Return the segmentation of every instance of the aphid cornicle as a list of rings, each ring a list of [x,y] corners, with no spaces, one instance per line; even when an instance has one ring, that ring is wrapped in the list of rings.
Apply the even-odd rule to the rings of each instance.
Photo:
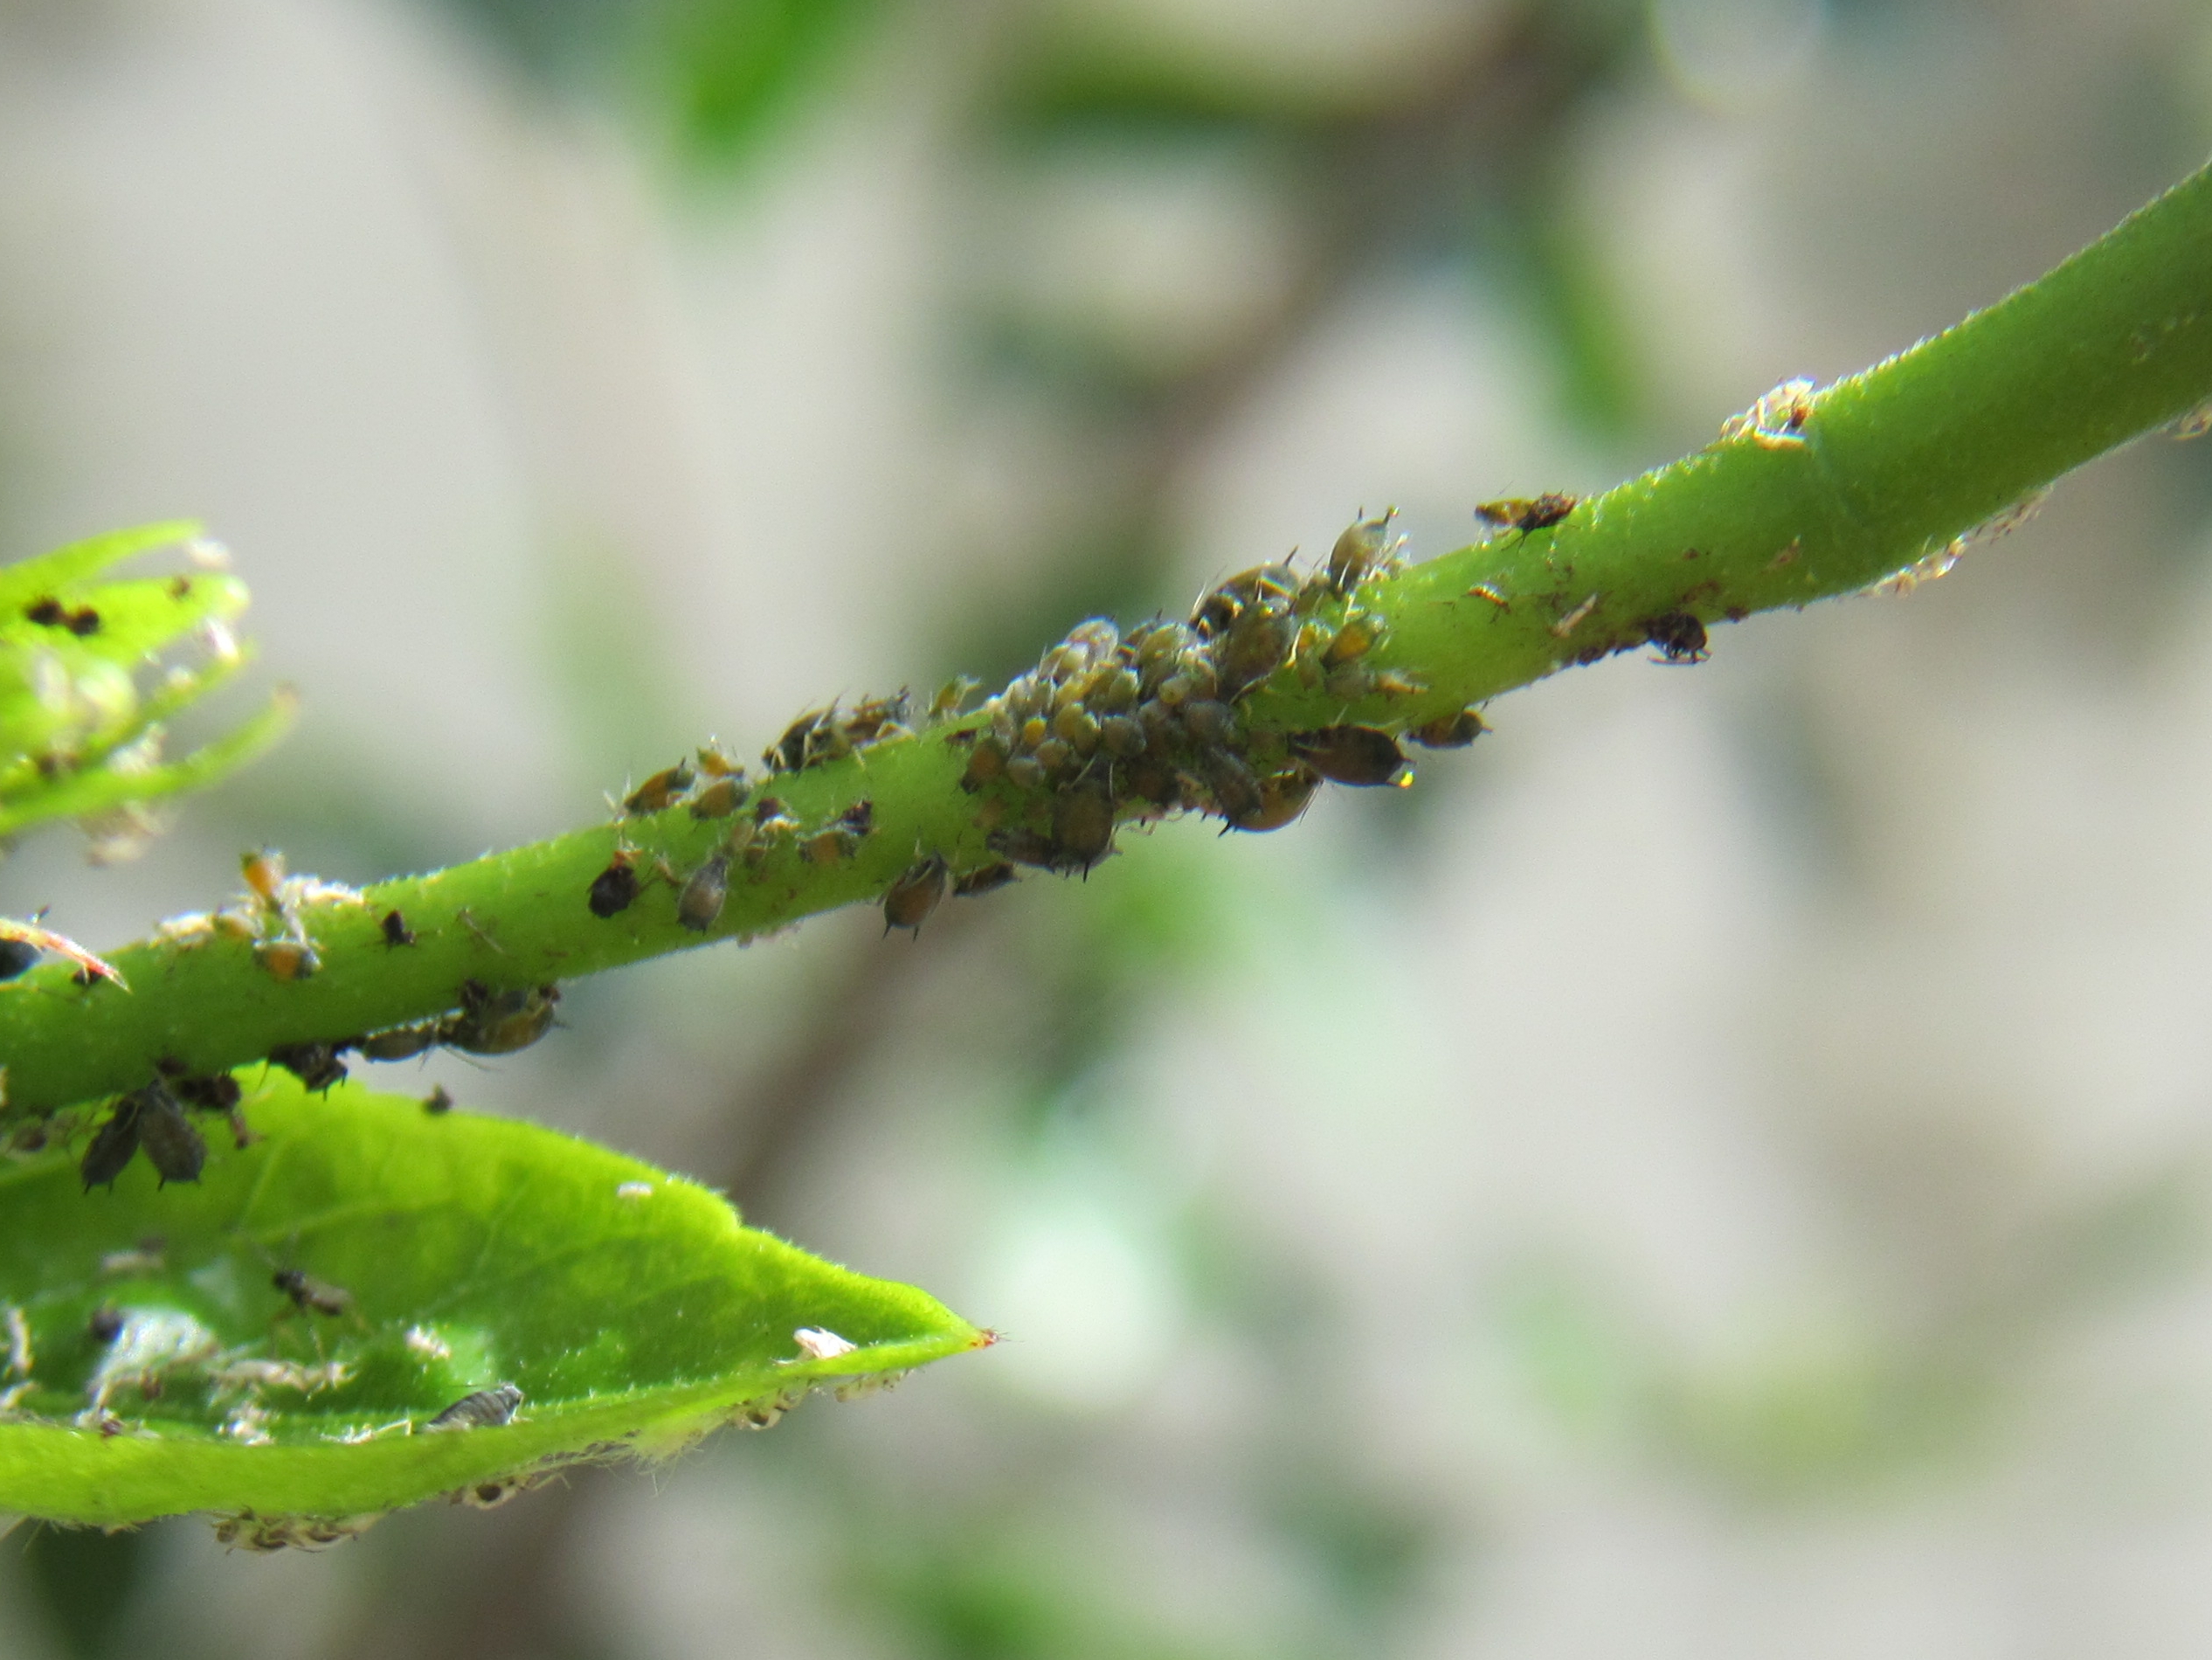
[[[629,847],[617,847],[607,867],[592,881],[587,896],[588,908],[594,916],[605,920],[626,910],[634,902],[640,889],[635,868],[639,851]]]
[[[158,1081],[140,1090],[139,1132],[143,1151],[158,1173],[162,1186],[170,1182],[197,1183],[207,1155],[206,1143],[197,1128],[190,1124],[175,1096]]]
[[[141,1141],[141,1101],[135,1093],[121,1098],[93,1138],[79,1164],[80,1175],[86,1191],[96,1186],[112,1186],[138,1151]]]
[[[1407,771],[1405,757],[1393,737],[1377,729],[1355,725],[1341,725],[1287,736],[1285,742],[1290,750],[1322,777],[1340,784],[1363,788],[1402,783]]]
[[[944,897],[948,884],[948,864],[941,854],[932,854],[911,865],[888,889],[882,901],[886,922],[885,931],[902,927],[913,930],[917,937],[922,925]]]
[[[1465,747],[1490,729],[1478,710],[1471,705],[1455,714],[1437,717],[1414,729],[1408,735],[1424,747],[1441,749]]]
[[[1549,492],[1531,499],[1508,498],[1481,503],[1474,509],[1477,519],[1525,536],[1557,524],[1570,515],[1580,501],[1574,495]]]
[[[395,909],[386,912],[379,923],[384,944],[391,948],[412,946],[418,943],[416,933],[407,926],[402,912]]]
[[[631,815],[648,814],[663,811],[682,797],[692,787],[695,774],[688,760],[653,774],[625,798],[623,804],[625,813]]]
[[[685,882],[677,899],[677,919],[686,929],[702,933],[711,929],[720,915],[726,901],[729,856],[719,851],[709,858]]]

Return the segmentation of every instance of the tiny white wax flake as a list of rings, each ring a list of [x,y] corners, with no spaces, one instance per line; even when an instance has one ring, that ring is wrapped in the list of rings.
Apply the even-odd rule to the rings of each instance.
[[[654,1190],[651,1183],[641,1181],[631,1181],[619,1184],[615,1190],[617,1198],[626,1200],[639,1200],[651,1197]]]
[[[451,1359],[452,1352],[448,1345],[433,1331],[420,1325],[410,1326],[404,1337],[405,1346],[412,1353],[426,1360],[438,1361]]]
[[[793,1331],[793,1339],[803,1352],[804,1358],[815,1360],[828,1360],[854,1352],[858,1345],[834,1332],[820,1328],[798,1328]]]
[[[228,571],[232,567],[232,557],[226,547],[213,539],[203,536],[194,538],[186,546],[186,557],[197,569],[211,571]]]

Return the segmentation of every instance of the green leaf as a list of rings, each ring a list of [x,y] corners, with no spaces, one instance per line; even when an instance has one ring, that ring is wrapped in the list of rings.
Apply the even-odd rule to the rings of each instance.
[[[118,561],[193,536],[198,527],[178,522],[114,533],[0,570],[0,835],[55,817],[93,818],[208,783],[273,743],[291,722],[291,700],[282,694],[246,726],[175,763],[162,763],[159,751],[167,721],[229,679],[247,658],[228,631],[250,602],[245,585],[229,575],[201,570],[169,577],[96,583],[93,579]],[[205,647],[194,661],[163,661],[164,654],[194,638]],[[161,670],[142,687],[141,671]]]
[[[162,1186],[142,1158],[108,1190],[83,1191],[74,1152],[57,1145],[0,1174],[0,1336],[14,1338],[0,1437],[0,1511],[110,1527],[200,1509],[242,1518],[225,1535],[252,1545],[320,1542],[386,1511],[449,1491],[486,1502],[559,1463],[624,1455],[667,1456],[722,1423],[766,1423],[817,1384],[852,1390],[992,1339],[916,1289],[864,1278],[743,1226],[714,1192],[612,1152],[526,1123],[425,1111],[421,1103],[342,1085],[318,1098],[273,1071],[243,1109],[259,1139],[242,1150],[219,1133],[198,1184]],[[508,1423],[432,1430],[438,1414],[475,1393],[512,1384],[522,1393]],[[793,1333],[810,1327],[858,1345],[831,1359],[807,1359]],[[304,1274],[305,1308],[274,1281],[290,1269]]]

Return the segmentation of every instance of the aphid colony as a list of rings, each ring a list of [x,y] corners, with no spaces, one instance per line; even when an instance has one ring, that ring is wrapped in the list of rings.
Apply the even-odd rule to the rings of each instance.
[[[1395,737],[1375,727],[1338,724],[1282,735],[1255,733],[1245,716],[1248,694],[1287,670],[1302,688],[1344,702],[1418,693],[1419,682],[1367,665],[1384,625],[1356,605],[1361,583],[1400,564],[1388,515],[1355,523],[1338,539],[1324,570],[1302,574],[1289,564],[1261,565],[1232,578],[1203,597],[1187,622],[1156,619],[1123,633],[1103,619],[1084,622],[983,708],[988,724],[950,736],[971,745],[963,787],[984,796],[988,846],[1006,861],[1065,873],[1085,871],[1110,851],[1116,824],[1124,816],[1152,818],[1188,811],[1220,816],[1230,828],[1257,832],[1279,828],[1300,816],[1322,780],[1363,787],[1405,784],[1410,774]],[[925,858],[895,885],[885,903],[893,925],[915,925],[944,888]],[[1483,727],[1471,709],[1419,729],[1416,740],[1449,747],[1470,741]]]

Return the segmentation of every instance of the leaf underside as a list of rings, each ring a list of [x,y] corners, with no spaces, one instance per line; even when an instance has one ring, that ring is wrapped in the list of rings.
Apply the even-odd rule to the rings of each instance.
[[[448,1113],[347,1084],[315,1097],[274,1072],[249,1084],[245,1113],[259,1139],[240,1150],[218,1129],[200,1183],[162,1186],[142,1158],[110,1190],[82,1191],[73,1151],[57,1145],[0,1172],[0,1335],[8,1347],[0,1418],[0,1511],[108,1527],[203,1509],[247,1518],[225,1535],[257,1546],[319,1542],[381,1512],[446,1492],[489,1503],[543,1470],[578,1459],[668,1455],[722,1422],[764,1423],[819,1383],[849,1390],[992,1340],[919,1290],[852,1274],[742,1223],[715,1192],[591,1144],[524,1123]],[[432,1420],[467,1396],[511,1383],[523,1396],[510,1421],[432,1430]],[[856,1349],[810,1359],[793,1336],[804,1327],[836,1333]],[[289,1269],[308,1303],[274,1283]]]

